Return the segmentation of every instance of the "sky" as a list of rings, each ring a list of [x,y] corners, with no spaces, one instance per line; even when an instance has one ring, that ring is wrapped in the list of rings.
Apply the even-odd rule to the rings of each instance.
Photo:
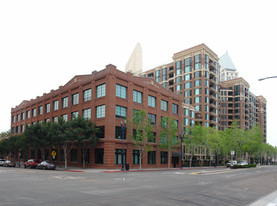
[[[208,0],[172,0],[168,1],[160,0],[91,0],[67,1],[59,0],[39,1],[35,0],[0,1],[0,89],[1,93],[0,110],[0,132],[10,130],[10,116],[11,108],[17,106],[24,100],[31,100],[65,84],[76,75],[89,74],[93,71],[104,69],[106,65],[113,64],[120,70],[124,71],[127,62],[136,44],[140,42],[142,49],[143,71],[171,62],[173,54],[199,44],[204,43],[220,57],[227,51],[239,73],[250,85],[250,91],[257,95],[263,95],[267,100],[267,139],[269,144],[277,147],[277,128],[274,121],[277,115],[276,96],[277,79],[258,81],[260,78],[277,75],[275,62],[277,43],[276,21],[277,17],[276,4],[274,0],[259,1],[253,0]]]

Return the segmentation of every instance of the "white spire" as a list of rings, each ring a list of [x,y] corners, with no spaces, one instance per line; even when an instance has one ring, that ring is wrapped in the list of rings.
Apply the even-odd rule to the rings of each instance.
[[[236,68],[233,63],[228,53],[228,51],[226,51],[226,53],[222,56],[221,56],[219,60],[219,64],[221,65],[221,70],[226,69],[236,70]]]
[[[142,51],[140,43],[137,43],[137,44],[130,57],[128,63],[127,63],[125,68],[125,72],[131,72],[135,75],[141,73],[142,71]]]

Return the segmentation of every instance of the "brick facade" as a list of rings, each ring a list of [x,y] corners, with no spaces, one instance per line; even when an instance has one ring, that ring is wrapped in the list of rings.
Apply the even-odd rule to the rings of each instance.
[[[11,109],[11,130],[14,135],[23,133],[26,126],[39,122],[55,121],[58,117],[67,115],[68,120],[72,120],[72,113],[77,112],[81,117],[85,109],[90,109],[91,115],[91,120],[95,122],[97,127],[104,127],[104,136],[94,148],[90,148],[89,157],[89,162],[86,166],[92,168],[121,168],[121,164],[115,164],[116,149],[122,150],[122,140],[115,137],[116,132],[115,126],[120,127],[123,119],[116,117],[116,106],[127,108],[127,112],[126,119],[132,120],[133,110],[143,110],[156,116],[156,122],[153,129],[156,134],[156,143],[149,143],[153,145],[153,149],[156,153],[155,164],[149,164],[146,152],[142,161],[143,168],[160,167],[167,167],[167,164],[161,164],[160,157],[161,150],[158,146],[159,141],[160,121],[162,116],[173,116],[178,122],[178,127],[180,131],[183,129],[183,98],[162,86],[149,78],[136,77],[131,73],[125,73],[118,70],[112,65],[107,65],[106,69],[98,72],[94,71],[89,75],[78,75],[71,79],[68,83],[56,90],[52,90],[48,93],[29,101],[24,101],[19,105]],[[126,163],[130,164],[130,168],[138,168],[140,164],[133,164],[133,150],[135,150],[130,136],[132,129],[127,126],[126,139],[124,142],[124,147],[127,151],[127,159]],[[77,148],[77,156],[72,157],[70,152],[68,156],[68,166],[81,166],[82,162],[81,149],[73,145],[72,152],[73,154]],[[116,96],[116,85],[120,85],[127,88],[127,98],[121,98]],[[96,159],[95,154],[95,149],[105,150],[102,164],[95,164]],[[142,93],[142,103],[137,103],[133,101],[133,89]],[[103,117],[97,119],[97,107],[105,104],[105,112]],[[105,84],[105,95],[101,97],[97,97],[97,86]],[[156,98],[156,106],[152,107],[148,106],[148,94]],[[161,100],[168,101],[168,111],[161,110]],[[84,99],[84,91],[91,88],[91,99]],[[62,155],[60,148],[58,146],[56,160],[60,164]],[[73,106],[73,94],[79,94],[79,102]],[[178,105],[178,113],[174,114],[172,111],[172,104]],[[63,98],[68,97],[68,103],[66,107],[63,106]],[[58,101],[58,109],[54,111],[54,101]],[[37,150],[32,156],[39,157]],[[50,111],[47,113],[47,105],[50,104]],[[51,148],[48,156],[51,160]],[[175,166],[180,164],[178,159]]]

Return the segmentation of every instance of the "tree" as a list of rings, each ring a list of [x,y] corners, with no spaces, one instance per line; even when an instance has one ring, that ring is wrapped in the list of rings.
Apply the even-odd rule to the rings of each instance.
[[[178,139],[177,133],[178,127],[177,129],[177,124],[176,120],[172,117],[171,116],[169,117],[164,117],[161,119],[160,128],[161,126],[160,137],[160,148],[165,149],[167,149],[168,153],[168,168],[170,168],[170,161],[171,157],[170,153],[172,148],[176,147],[179,143],[177,139]]]
[[[38,148],[41,150],[42,158],[44,161],[45,159],[45,149],[50,146],[52,142],[50,137],[49,132],[50,123],[45,123],[39,124],[41,123],[37,123],[30,126],[27,126],[25,131],[24,133],[25,137],[26,135],[27,141],[32,148]]]
[[[69,122],[66,122],[61,116],[58,120],[58,122],[55,122],[51,123],[49,130],[49,135],[53,137],[54,142],[58,145],[59,145],[63,148],[65,163],[65,168],[67,168],[67,155],[70,150],[71,149],[67,149],[73,144],[74,137],[75,139],[75,135],[73,132],[72,128],[70,128],[70,126]]]
[[[133,121],[128,121],[131,125],[131,127],[129,127],[133,129],[133,131],[130,136],[136,149],[139,150],[139,159],[140,169],[142,169],[142,165],[143,153],[144,152],[152,151],[153,147],[150,143],[155,141],[153,132],[153,126],[151,125],[150,121],[147,116],[145,110],[140,110],[142,111],[137,111],[135,112],[133,117]]]
[[[217,131],[215,127],[211,127],[213,128],[209,128],[209,134],[208,139],[207,146],[209,149],[211,154],[214,153],[215,155],[216,160],[215,164],[218,165],[218,154],[220,153],[221,145],[222,142],[221,139],[219,132]],[[210,167],[211,165],[211,157],[210,159]]]
[[[95,123],[89,120],[87,120],[79,116],[78,117],[70,122],[69,123],[72,130],[74,136],[75,136],[77,144],[80,145],[81,145],[83,162],[83,168],[85,168],[85,162],[86,152],[89,151],[85,148],[95,146],[98,142],[98,137],[97,139],[96,134],[98,130],[96,127]]]
[[[189,152],[190,156],[190,160],[189,167],[193,166],[192,165],[192,160],[194,156],[195,142],[194,143],[193,130],[194,126],[189,126],[188,128],[187,126],[185,133],[185,137],[184,141],[186,146],[187,146],[188,150],[187,151]]]
[[[1,132],[0,135],[0,139],[5,138],[10,136],[10,130],[9,130],[5,132]]]

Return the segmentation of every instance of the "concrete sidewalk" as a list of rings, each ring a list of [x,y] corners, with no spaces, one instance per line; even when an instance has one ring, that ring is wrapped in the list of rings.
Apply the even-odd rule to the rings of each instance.
[[[190,167],[177,168],[144,168],[140,170],[141,169],[133,169],[121,171],[121,169],[103,169],[85,168],[86,169],[80,168],[75,168],[71,167],[65,168],[61,168],[57,167],[56,170],[60,171],[75,172],[89,172],[93,173],[97,172],[107,173],[111,173],[130,172],[146,172],[165,171],[172,171],[189,170],[208,169],[223,168],[227,168],[223,166],[219,166],[217,167],[194,167],[188,168]]]
[[[277,191],[274,192],[266,196],[251,204],[248,206],[277,206]]]

